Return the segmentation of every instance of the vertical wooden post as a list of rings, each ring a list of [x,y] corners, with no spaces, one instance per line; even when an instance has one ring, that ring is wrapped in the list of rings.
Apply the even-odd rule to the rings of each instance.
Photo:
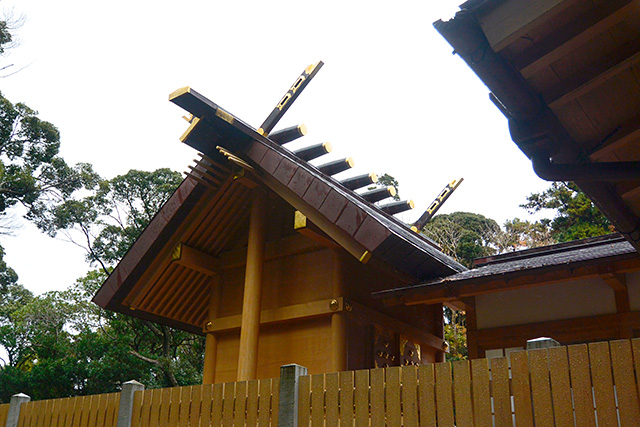
[[[473,298],[473,305],[467,307],[466,312],[467,339],[467,343],[468,355],[469,359],[475,359],[481,357],[476,335],[477,329],[477,319],[475,305],[475,297],[471,297]]]
[[[434,316],[434,333],[435,335],[444,339],[444,319],[443,304],[434,304],[433,306],[435,311]],[[435,363],[444,362],[446,358],[444,350],[437,350],[435,354]]]
[[[218,338],[215,332],[207,332],[206,338],[204,364],[202,384],[213,384],[215,381],[215,374],[217,358],[217,352]],[[215,276],[212,280],[211,288],[211,292],[208,311],[208,322],[212,322],[218,317],[221,294],[221,287],[219,277]]]
[[[332,344],[332,372],[339,372],[347,370],[347,324],[346,313],[342,312],[332,313],[331,322]],[[345,284],[344,282],[342,261],[339,252],[334,250],[332,258],[334,267],[333,274],[333,298],[345,297]]]
[[[261,189],[257,187],[252,190],[252,200],[249,229],[242,315],[239,348],[238,373],[237,381],[256,379],[260,319],[261,309],[261,298],[263,271],[266,224],[266,216],[267,194]]]

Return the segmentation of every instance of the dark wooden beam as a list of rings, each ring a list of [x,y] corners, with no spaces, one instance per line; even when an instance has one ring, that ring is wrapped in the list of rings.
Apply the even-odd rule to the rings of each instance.
[[[295,211],[294,218],[294,228],[297,232],[326,247],[334,249],[340,247],[318,227],[308,220],[306,216],[299,211]]]
[[[274,132],[269,135],[269,139],[281,145],[285,144],[306,135],[308,130],[304,124],[293,126],[283,129]]]
[[[315,64],[309,65],[296,80],[257,131],[261,135],[267,136],[304,89],[321,68],[324,62],[320,61]]]
[[[544,98],[551,109],[557,109],[585,94],[612,78],[621,73],[640,61],[640,39],[636,39],[623,45],[614,51],[602,58],[591,66],[577,71],[574,75],[552,88],[544,94]]]
[[[496,7],[488,8],[489,12],[484,14],[479,17],[480,24],[493,50],[498,52],[516,40],[525,35],[533,28],[547,21],[578,0],[544,0],[540,1],[520,0],[511,1],[497,3]]]
[[[172,253],[172,261],[180,265],[210,276],[220,274],[221,268],[221,264],[219,259],[203,252],[185,245],[184,243],[179,243]]]
[[[621,329],[640,329],[640,312],[635,312],[609,314],[596,316],[557,320],[519,325],[507,326],[475,330],[474,334],[478,345],[483,350],[514,347],[524,347],[528,339],[544,336],[551,337],[564,345],[579,342],[584,342],[604,340],[613,340],[622,338]]]
[[[613,130],[609,133],[610,137],[608,137],[603,141],[594,142],[594,147],[589,157],[593,161],[601,161],[611,156],[614,152],[630,143],[637,141],[640,137],[640,114],[631,119],[620,124]]]
[[[534,41],[535,44],[512,59],[513,63],[522,74],[526,78],[545,68],[571,52],[576,48],[625,19],[631,10],[637,10],[640,0],[609,0],[594,7],[543,39]]]

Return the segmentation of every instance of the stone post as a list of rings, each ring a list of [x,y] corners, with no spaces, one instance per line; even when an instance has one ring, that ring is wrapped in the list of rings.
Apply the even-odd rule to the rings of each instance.
[[[135,392],[144,390],[144,385],[134,380],[123,383],[120,399],[117,422],[117,427],[131,427],[134,395]]]
[[[10,400],[10,405],[7,417],[6,427],[17,427],[19,419],[20,411],[22,404],[30,401],[31,397],[23,393],[19,393],[12,396]]]
[[[281,366],[279,394],[279,427],[297,427],[298,423],[298,406],[299,384],[299,377],[303,375],[307,375],[307,368],[295,364]]]

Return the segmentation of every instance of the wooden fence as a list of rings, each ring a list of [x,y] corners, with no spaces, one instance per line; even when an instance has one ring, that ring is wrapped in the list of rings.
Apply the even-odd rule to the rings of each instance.
[[[577,345],[511,353],[510,358],[481,359],[421,366],[412,366],[300,376],[298,382],[297,419],[300,427],[360,426],[446,426],[450,427],[491,426],[543,427],[548,426],[640,426],[640,407],[638,393],[638,381],[640,361],[640,339]],[[280,409],[292,407],[280,401],[279,379],[149,390],[131,392],[130,425],[135,427],[158,426],[277,426]],[[24,403],[20,409],[19,427],[51,427],[58,426],[81,427],[116,426],[119,394],[104,395]],[[7,405],[0,405],[0,421],[6,419]]]
[[[554,426],[639,426],[640,420],[636,368],[640,359],[640,340],[634,339],[527,351],[512,353],[510,358],[481,359],[416,367],[412,366],[306,376],[300,379],[298,418],[300,426],[420,426],[481,427],[500,426],[535,427]]]
[[[245,426],[278,426],[279,379],[266,379],[223,384],[190,386],[140,391],[135,392],[131,427],[180,426]]]
[[[118,409],[120,398],[120,392],[107,394],[37,401],[24,403],[21,407],[18,427],[55,427],[59,426],[80,427],[115,427],[117,422]]]

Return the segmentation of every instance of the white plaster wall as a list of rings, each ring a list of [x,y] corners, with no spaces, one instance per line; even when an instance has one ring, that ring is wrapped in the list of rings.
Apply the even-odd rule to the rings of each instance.
[[[630,305],[632,311],[640,311],[640,271],[635,272],[626,274],[627,285],[629,297]]]
[[[594,278],[582,280],[539,286],[523,289],[480,295],[476,297],[477,324],[479,329],[522,324],[614,313],[616,312],[615,300],[613,291],[602,279]],[[640,307],[640,287],[636,276],[635,301]]]

